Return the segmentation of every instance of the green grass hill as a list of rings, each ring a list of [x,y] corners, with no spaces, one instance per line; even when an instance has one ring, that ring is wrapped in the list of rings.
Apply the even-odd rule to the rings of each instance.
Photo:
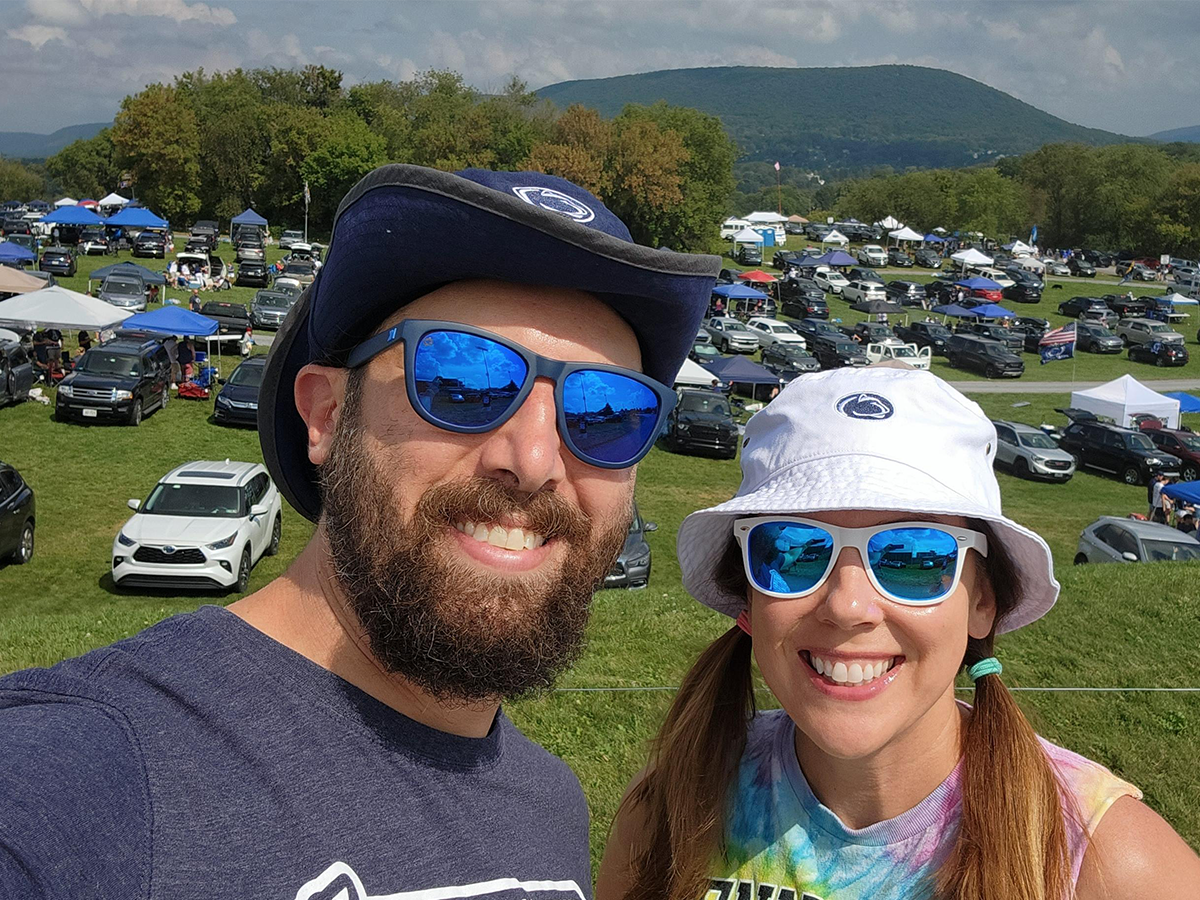
[[[836,174],[875,166],[920,167],[964,166],[1037,149],[1045,143],[1067,141],[1098,145],[1138,139],[1069,123],[977,81],[945,70],[903,65],[863,67],[807,68],[721,67],[668,70],[599,79],[568,81],[541,88],[537,93],[563,108],[577,102],[613,116],[629,103],[650,104],[662,99],[670,104],[697,108],[720,118],[748,161],[774,161]]]

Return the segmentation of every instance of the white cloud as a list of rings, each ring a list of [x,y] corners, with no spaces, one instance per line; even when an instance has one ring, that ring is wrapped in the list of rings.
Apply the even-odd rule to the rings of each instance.
[[[6,30],[6,36],[27,43],[35,50],[39,50],[47,43],[51,41],[59,41],[65,44],[72,44],[64,29],[60,27],[35,24],[30,24],[18,28]]]
[[[83,25],[95,18],[111,15],[166,18],[178,21],[191,21],[229,27],[238,21],[231,8],[212,6],[203,3],[188,3],[183,0],[28,0],[27,9],[35,19],[67,25]]]

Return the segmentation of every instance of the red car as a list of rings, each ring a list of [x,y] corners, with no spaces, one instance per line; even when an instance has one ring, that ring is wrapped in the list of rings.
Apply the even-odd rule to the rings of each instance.
[[[1193,481],[1200,480],[1200,435],[1191,432],[1142,426],[1142,431],[1158,448],[1180,459],[1180,477],[1182,481]]]
[[[996,289],[976,288],[971,290],[969,295],[974,298],[982,299],[994,303],[999,303],[1003,300],[1002,289]]]

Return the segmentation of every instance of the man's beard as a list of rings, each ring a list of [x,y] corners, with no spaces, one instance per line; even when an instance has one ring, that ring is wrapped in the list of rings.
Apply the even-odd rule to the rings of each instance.
[[[348,381],[343,414],[339,417],[328,461],[319,469],[324,515],[336,581],[367,638],[371,652],[386,670],[404,677],[439,699],[466,702],[501,697],[510,699],[549,686],[581,653],[593,594],[622,548],[628,525],[627,517],[605,530],[556,492],[522,493],[487,478],[435,485],[420,498],[410,521],[404,522],[394,506],[396,476],[386,477],[363,447],[360,402],[361,376],[355,371]],[[554,571],[488,575],[464,561],[449,545],[447,531],[462,523],[496,523],[508,518],[522,523],[525,532],[564,542],[568,555]]]

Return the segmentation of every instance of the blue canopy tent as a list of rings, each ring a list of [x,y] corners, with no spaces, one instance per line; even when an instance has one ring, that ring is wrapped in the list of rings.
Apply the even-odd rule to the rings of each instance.
[[[87,225],[103,225],[106,220],[85,207],[77,206],[63,206],[42,218],[41,223],[51,224],[74,225],[78,226]]]
[[[945,243],[945,239],[933,233],[929,233],[924,236],[922,240],[926,243],[939,243],[937,244]]]
[[[22,263],[36,259],[36,254],[21,245],[6,241],[0,243],[0,263],[9,263],[13,262]]]
[[[236,239],[238,233],[242,228],[260,231],[265,235],[268,229],[268,221],[251,208],[247,208],[244,212],[232,218],[230,231],[232,239]]]
[[[817,258],[817,264],[833,267],[853,266],[858,265],[858,261],[847,253],[841,250],[832,250]]]
[[[89,284],[93,280],[102,281],[110,275],[119,274],[135,275],[141,278],[146,285],[166,285],[165,275],[132,262],[126,261],[93,270],[88,276]]]
[[[182,307],[166,306],[155,310],[134,315],[121,322],[121,329],[145,331],[162,334],[195,337],[201,337],[216,334],[220,325],[216,320],[199,314]]]
[[[779,387],[783,382],[778,376],[766,368],[743,357],[742,356],[723,358],[706,364],[705,368],[722,381],[731,385],[740,384],[751,384],[750,395],[758,399],[765,399],[771,387]],[[766,386],[761,392],[763,396],[758,398],[759,386]]]
[[[138,228],[163,229],[168,228],[168,222],[145,208],[125,206],[122,210],[105,220],[105,225]]]
[[[973,318],[979,315],[976,309],[971,309],[965,308],[956,304],[945,304],[933,308],[932,312],[946,316],[961,318]]]
[[[792,268],[816,268],[824,263],[819,262],[817,257],[806,256],[798,260],[791,261],[788,265]]]
[[[768,296],[762,292],[741,284],[723,284],[715,287],[712,292],[715,295],[728,299],[768,299]]]
[[[1193,481],[1189,482],[1180,482],[1163,487],[1162,493],[1175,500],[1194,505],[1200,504],[1200,482]]]
[[[1017,317],[1015,313],[997,304],[991,303],[973,307],[971,311],[976,315],[983,318],[1012,318]]]
[[[1196,413],[1200,412],[1200,399],[1183,392],[1166,392],[1164,395],[1180,402],[1180,413]]]
[[[1001,285],[993,280],[979,276],[963,279],[955,282],[955,285],[964,287],[970,290],[1001,290]]]

